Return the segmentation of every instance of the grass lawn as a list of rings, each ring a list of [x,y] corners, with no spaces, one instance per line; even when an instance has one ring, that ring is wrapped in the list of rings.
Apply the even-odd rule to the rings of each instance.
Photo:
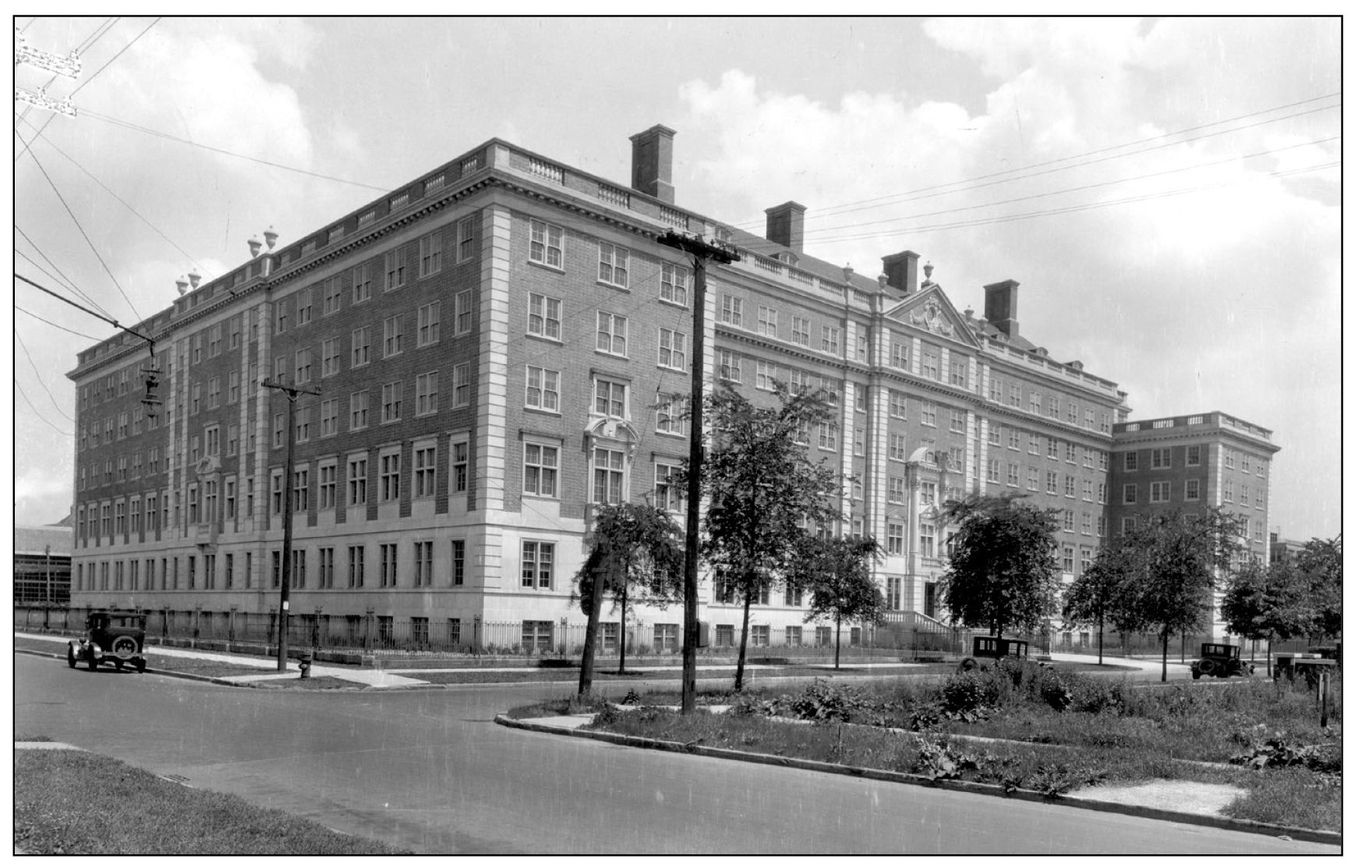
[[[74,750],[16,750],[14,761],[14,845],[33,855],[195,855],[344,856],[412,853],[378,842],[334,832],[318,824],[276,810],[257,807],[236,796],[184,787],[111,758]]]
[[[1313,696],[1304,689],[1264,680],[1151,687],[1029,665],[935,678],[902,678],[859,685],[820,679],[810,685],[757,688],[738,695],[712,688],[698,693],[699,704],[731,704],[728,714],[685,716],[650,705],[680,703],[674,689],[637,695],[640,711],[617,712],[600,700],[562,700],[514,710],[511,715],[598,712],[595,728],[630,735],[924,775],[938,779],[956,778],[1057,794],[1087,785],[1168,779],[1233,784],[1246,792],[1226,814],[1281,825],[1341,831],[1341,697],[1331,709],[1334,726],[1322,730]],[[1265,768],[1257,770],[1229,763],[1234,757],[1255,754],[1272,756]]]

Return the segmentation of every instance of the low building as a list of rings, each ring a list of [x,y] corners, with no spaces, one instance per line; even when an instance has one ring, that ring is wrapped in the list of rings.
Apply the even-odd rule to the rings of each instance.
[[[46,526],[16,526],[14,532],[14,600],[17,605],[69,605],[71,598],[71,572],[73,541],[73,530],[70,526],[50,525]]]

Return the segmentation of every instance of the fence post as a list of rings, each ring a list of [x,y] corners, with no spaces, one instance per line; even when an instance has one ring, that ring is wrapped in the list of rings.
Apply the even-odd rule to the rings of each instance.
[[[1320,721],[1321,727],[1328,728],[1328,703],[1329,681],[1329,673],[1326,669],[1321,671],[1318,680],[1318,697],[1320,705]]]

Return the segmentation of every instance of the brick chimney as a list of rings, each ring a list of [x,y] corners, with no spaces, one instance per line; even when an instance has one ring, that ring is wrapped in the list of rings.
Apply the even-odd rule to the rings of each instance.
[[[670,204],[674,204],[674,188],[672,184],[672,141],[676,131],[659,124],[630,137],[632,144],[632,188]]]
[[[1010,338],[1017,337],[1019,333],[1019,323],[1017,319],[1017,292],[1020,285],[1017,281],[1010,279],[984,286],[985,298],[984,316],[988,323]]]
[[[805,206],[792,201],[766,209],[767,220],[766,239],[787,247],[796,253],[802,253]]]
[[[902,294],[911,294],[916,290],[918,253],[906,250],[901,252],[882,257],[883,267],[883,272],[887,277],[888,285]]]

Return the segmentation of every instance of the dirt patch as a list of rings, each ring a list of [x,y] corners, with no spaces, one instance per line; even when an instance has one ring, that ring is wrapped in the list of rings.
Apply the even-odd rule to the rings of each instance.
[[[1172,780],[1157,780],[1138,784],[1100,785],[1067,792],[1066,798],[1117,803],[1199,815],[1218,815],[1245,792],[1234,785]]]

